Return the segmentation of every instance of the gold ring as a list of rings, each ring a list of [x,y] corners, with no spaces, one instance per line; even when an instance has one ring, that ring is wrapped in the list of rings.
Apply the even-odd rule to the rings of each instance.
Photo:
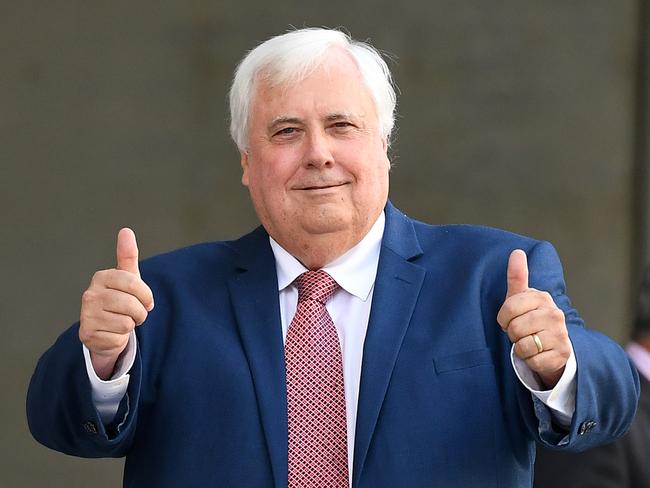
[[[544,349],[541,341],[538,335],[536,334],[532,334],[531,336],[533,339],[535,343],[537,349],[537,353],[540,353],[544,351]]]

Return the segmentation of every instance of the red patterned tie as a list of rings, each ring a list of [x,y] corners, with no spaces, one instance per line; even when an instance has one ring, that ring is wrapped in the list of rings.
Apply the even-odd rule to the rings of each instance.
[[[288,411],[288,488],[328,487],[343,488],[348,486],[348,470],[346,413],[341,351],[337,332],[325,304],[339,286],[325,271],[306,271],[296,279],[299,295],[297,310],[288,330],[285,348],[285,353]]]

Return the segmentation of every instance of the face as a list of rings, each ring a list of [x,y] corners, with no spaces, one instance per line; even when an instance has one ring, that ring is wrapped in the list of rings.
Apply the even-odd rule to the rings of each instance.
[[[389,164],[387,153],[387,142],[381,133],[374,103],[353,60],[345,53],[337,51],[329,54],[324,63],[305,79],[290,86],[272,87],[262,78],[258,79],[249,119],[248,150],[241,153],[242,181],[249,189],[257,214],[268,233],[286,249],[296,255],[308,250],[310,243],[331,239],[334,245],[342,245],[341,254],[361,240],[378,217],[387,200]]]

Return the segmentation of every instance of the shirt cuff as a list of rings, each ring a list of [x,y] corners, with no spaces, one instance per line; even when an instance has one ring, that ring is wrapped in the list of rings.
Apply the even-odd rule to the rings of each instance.
[[[535,373],[528,367],[524,361],[515,355],[513,345],[511,351],[511,361],[516,374],[522,384],[530,391],[533,396],[539,400],[550,409],[553,418],[561,427],[569,428],[575,411],[576,377],[577,365],[573,348],[571,346],[571,351],[561,378],[552,390],[544,390],[543,386]]]
[[[130,377],[128,373],[134,364],[137,347],[137,339],[134,331],[132,331],[125,349],[118,360],[116,364],[115,370],[110,380],[103,380],[98,377],[92,365],[90,352],[86,346],[82,345],[86,368],[91,387],[91,392],[92,400],[97,410],[102,421],[105,425],[110,424],[114,419],[120,405],[122,399],[127,391]]]

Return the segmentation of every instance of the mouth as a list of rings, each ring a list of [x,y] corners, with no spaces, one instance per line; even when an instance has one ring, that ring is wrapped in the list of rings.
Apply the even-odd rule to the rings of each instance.
[[[347,182],[341,182],[343,183],[324,184],[309,186],[301,186],[294,189],[302,191],[320,191],[333,189],[338,188],[344,186],[348,184]]]

